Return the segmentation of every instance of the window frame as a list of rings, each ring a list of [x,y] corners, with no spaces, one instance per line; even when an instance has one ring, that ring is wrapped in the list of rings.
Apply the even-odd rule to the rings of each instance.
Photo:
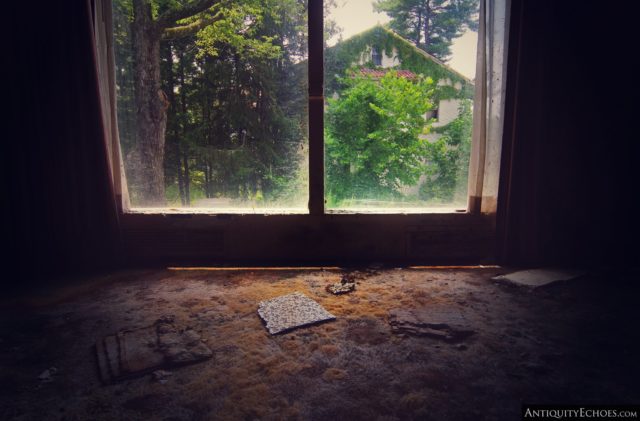
[[[377,67],[382,66],[382,52],[377,46],[373,46],[371,50],[371,58],[373,65]]]
[[[420,264],[447,263],[492,263],[496,220],[495,209],[483,210],[479,199],[469,194],[469,203],[466,210],[438,212],[434,209],[419,213],[410,213],[400,210],[395,213],[329,212],[325,211],[324,182],[324,79],[323,0],[308,0],[308,31],[309,191],[308,214],[285,214],[281,212],[241,213],[218,212],[214,209],[196,213],[189,209],[148,211],[129,208],[114,112],[110,117],[112,129],[110,155],[117,196],[125,256],[132,263],[160,262],[164,264],[205,263],[274,264],[281,263],[350,263],[379,261]],[[482,162],[470,170],[470,186],[473,177],[484,177]],[[113,45],[107,45],[107,64],[113,64]],[[105,16],[107,31],[111,30],[110,16]],[[111,11],[110,0],[104,0],[109,6],[106,15]],[[115,99],[111,90],[110,100],[113,106]]]

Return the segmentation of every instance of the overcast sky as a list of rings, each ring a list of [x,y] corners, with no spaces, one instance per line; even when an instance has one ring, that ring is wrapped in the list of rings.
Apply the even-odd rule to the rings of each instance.
[[[344,40],[371,27],[379,23],[384,24],[390,20],[385,13],[374,13],[372,4],[374,0],[336,0],[337,7],[331,11],[328,18],[333,20],[343,29],[342,36]],[[475,76],[475,62],[476,54],[477,32],[467,31],[464,35],[454,41],[452,48],[452,56],[447,64],[472,80]],[[337,39],[329,40],[329,45],[334,45]]]

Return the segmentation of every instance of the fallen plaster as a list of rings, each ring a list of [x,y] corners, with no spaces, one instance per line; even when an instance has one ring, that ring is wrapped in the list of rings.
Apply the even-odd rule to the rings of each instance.
[[[268,331],[272,335],[300,327],[321,322],[335,319],[335,316],[328,312],[320,304],[301,293],[296,292],[264,301],[259,303],[258,313],[265,323]]]
[[[326,286],[326,291],[335,295],[339,295],[344,294],[351,292],[355,290],[356,282],[356,277],[354,273],[348,273],[343,275],[340,282]]]
[[[491,279],[498,281],[504,281],[516,285],[535,288],[547,285],[556,282],[570,280],[587,274],[583,271],[577,270],[549,269],[531,269],[529,270],[524,270],[502,275],[495,276]]]
[[[165,367],[194,363],[208,359],[213,355],[208,346],[200,339],[200,335],[193,330],[175,325],[171,316],[159,319],[154,325],[134,330],[123,330],[114,335],[107,336],[96,343],[96,349],[99,371],[102,381],[106,383],[147,373]]]
[[[389,323],[393,333],[414,336],[425,336],[452,342],[463,340],[475,333],[464,316],[458,309],[447,306],[436,306],[434,307],[410,310],[404,309],[393,309],[389,311]]]

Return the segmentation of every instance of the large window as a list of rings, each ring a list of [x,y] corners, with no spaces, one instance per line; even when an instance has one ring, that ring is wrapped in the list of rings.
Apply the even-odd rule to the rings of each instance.
[[[484,179],[486,137],[477,130],[489,113],[477,106],[485,103],[487,77],[477,78],[477,62],[478,29],[484,25],[480,0],[434,0],[427,2],[376,0],[240,0],[231,2],[201,1],[112,0],[117,116],[127,210],[151,212],[258,213],[328,213],[343,212],[412,213],[466,211],[470,196],[478,193],[476,179]]]
[[[478,0],[459,2],[438,0],[429,2],[374,0],[337,2],[329,11],[324,31],[332,35],[325,50],[325,96],[327,100],[325,116],[325,192],[327,209],[331,211],[411,211],[424,212],[435,208],[466,209],[469,161],[472,137],[472,118],[479,4]],[[343,30],[337,34],[331,32],[336,25]]]
[[[307,24],[307,8],[305,2],[294,0],[251,0],[231,2],[164,2],[152,0],[113,0],[118,117],[126,178],[132,208],[177,208],[208,209],[220,211],[275,209],[291,211],[305,211],[308,199]]]

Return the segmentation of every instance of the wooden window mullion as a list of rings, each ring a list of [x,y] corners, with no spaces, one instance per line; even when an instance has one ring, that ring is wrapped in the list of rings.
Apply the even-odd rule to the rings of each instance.
[[[324,122],[323,59],[323,0],[309,0],[308,13],[308,52],[309,116],[309,211],[311,215],[324,215]]]

